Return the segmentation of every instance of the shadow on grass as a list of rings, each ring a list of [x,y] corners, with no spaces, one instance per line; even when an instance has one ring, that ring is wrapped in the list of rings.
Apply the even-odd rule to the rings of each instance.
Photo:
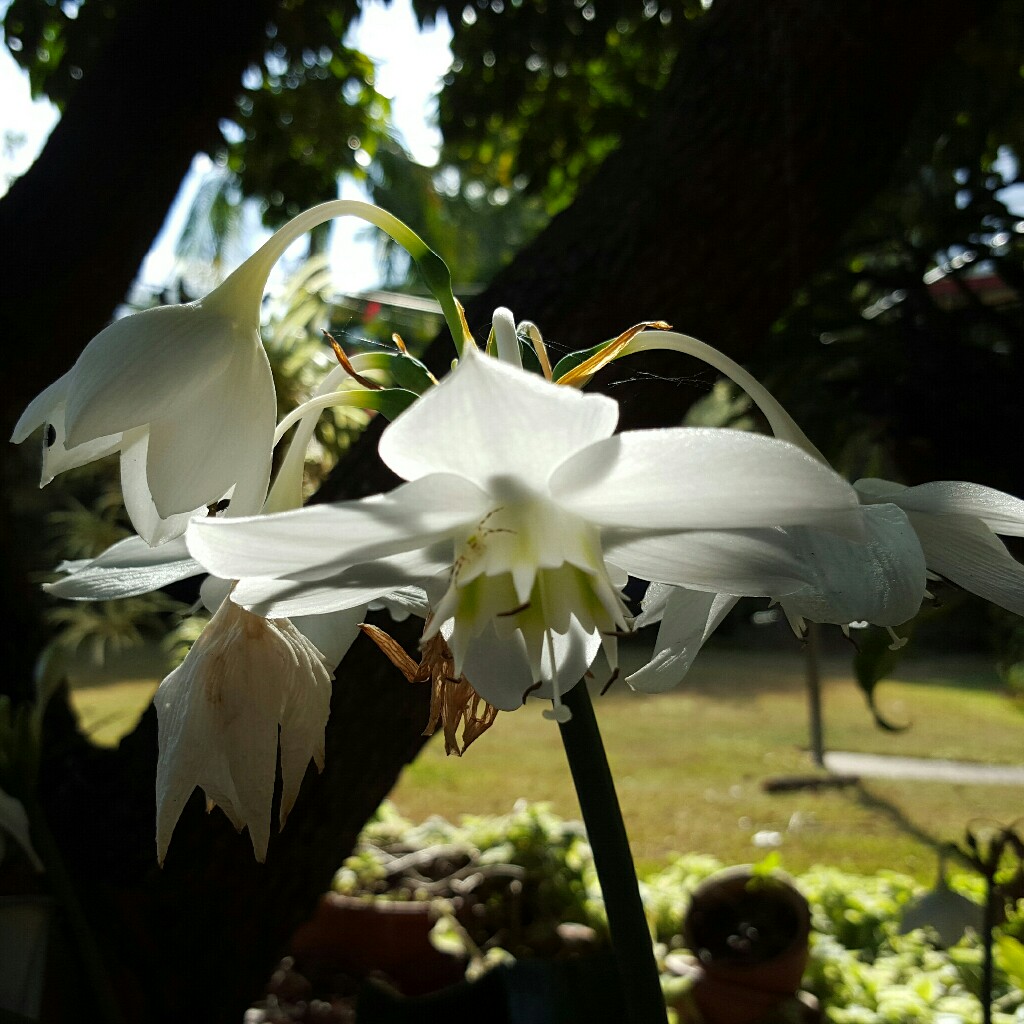
[[[855,800],[864,809],[888,819],[898,830],[938,853],[948,842],[922,828],[910,819],[901,808],[889,800],[872,791],[872,789],[861,780],[855,787],[844,791],[850,799]]]

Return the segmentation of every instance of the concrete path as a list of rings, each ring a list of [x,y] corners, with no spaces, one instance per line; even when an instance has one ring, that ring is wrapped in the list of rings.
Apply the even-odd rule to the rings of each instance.
[[[1024,766],[993,765],[937,759],[839,752],[827,752],[824,757],[826,767],[834,773],[867,777],[911,779],[967,784],[1024,785]]]

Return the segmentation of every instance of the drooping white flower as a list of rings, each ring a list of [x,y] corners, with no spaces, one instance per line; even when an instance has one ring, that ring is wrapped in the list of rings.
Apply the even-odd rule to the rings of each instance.
[[[158,307],[117,320],[88,343],[73,368],[28,405],[11,438],[19,443],[40,426],[44,426],[42,485],[56,474],[118,450],[121,454],[122,490],[132,524],[147,543],[158,544],[182,532],[191,513],[230,494],[237,513],[257,513],[263,503],[269,478],[276,400],[270,366],[259,336],[260,304],[265,280],[249,260],[208,297],[186,305]]]
[[[262,860],[268,843],[271,800],[278,761],[280,724],[280,759],[284,788],[281,809],[281,824],[293,803],[310,758],[322,766],[323,737],[329,709],[331,669],[339,664],[355,638],[367,604],[329,613],[267,621],[246,612],[226,599],[235,582],[209,575],[200,588],[202,602],[214,615],[182,664],[162,682],[155,698],[160,723],[157,797],[159,858],[163,859],[176,821],[193,788],[201,786],[239,828],[247,823],[257,856]],[[117,542],[95,558],[62,563],[57,569],[66,575],[45,587],[54,596],[75,600],[105,600],[139,595],[206,572],[188,553],[182,536],[153,548],[136,535]],[[301,466],[316,416],[303,416],[268,500],[286,508],[301,502]],[[397,617],[423,607],[417,595],[403,592],[382,601]],[[338,376],[329,374],[321,390],[335,386]]]
[[[771,531],[771,538],[797,562],[804,583],[795,588],[766,581],[767,596],[779,603],[797,634],[803,634],[806,620],[843,626],[860,619],[888,628],[908,621],[918,612],[926,591],[925,559],[914,531],[903,512],[889,503],[864,508],[860,519],[866,535],[858,542],[815,527],[787,527]],[[743,594],[750,594],[752,588],[728,593],[711,593],[653,583],[645,596],[636,628],[661,622],[651,661],[626,678],[631,687],[648,692],[659,692],[674,686],[685,676],[699,650]]]
[[[753,536],[722,570],[711,563],[698,531],[742,531],[781,525],[814,524],[849,529],[853,490],[829,469],[785,442],[737,432],[679,428],[614,434],[618,405],[606,396],[581,394],[481,355],[469,345],[458,367],[389,426],[380,440],[380,458],[407,483],[386,495],[243,520],[195,520],[188,530],[191,554],[217,575],[242,579],[232,600],[270,616],[342,608],[364,601],[366,587],[388,577],[395,585],[423,585],[434,608],[423,638],[443,632],[452,651],[456,674],[465,673],[481,696],[501,709],[517,707],[532,688],[555,701],[554,716],[565,719],[560,697],[592,659],[602,639],[629,625],[618,591],[628,573],[684,586],[696,576],[712,586],[743,574],[750,557],[772,562],[776,548]]]
[[[415,234],[385,211],[360,201],[336,200],[305,211],[283,227],[209,295],[192,303],[149,309],[115,321],[89,342],[72,368],[31,402],[14,428],[12,440],[20,444],[36,429],[44,427],[41,487],[59,473],[120,451],[124,503],[136,532],[151,546],[180,535],[193,513],[230,495],[230,515],[256,514],[263,507],[270,475],[276,404],[272,374],[259,334],[262,297],[273,265],[299,236],[332,218],[351,214],[379,226],[402,244],[428,272],[460,344],[461,334],[446,268]]]
[[[209,804],[221,807],[238,830],[248,826],[256,858],[264,861],[269,840],[271,804],[277,770],[279,728],[282,783],[280,826],[293,806],[310,759],[323,769],[324,732],[329,712],[332,675],[322,654],[289,620],[258,617],[226,599],[181,664],[162,681],[154,699],[158,714],[160,755],[157,771],[157,856],[163,862],[174,826],[195,786],[203,788]]]
[[[1024,536],[1024,501],[992,488],[961,481],[937,481],[910,487],[879,479],[865,478],[854,485],[864,503],[886,502],[897,506],[905,512],[918,536],[930,571],[1018,615],[1024,615],[1024,566],[1013,557],[996,535]]]

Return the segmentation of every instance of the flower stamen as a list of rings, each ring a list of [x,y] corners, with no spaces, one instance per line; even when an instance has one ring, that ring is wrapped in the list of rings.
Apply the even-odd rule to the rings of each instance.
[[[889,651],[896,651],[902,649],[909,641],[909,637],[899,637],[891,626],[886,626],[885,628],[889,634],[893,641],[889,646]]]
[[[347,374],[364,388],[368,390],[383,390],[381,385],[363,376],[356,371],[349,358],[334,337],[327,330],[322,330],[323,337],[329,342],[337,360]]]

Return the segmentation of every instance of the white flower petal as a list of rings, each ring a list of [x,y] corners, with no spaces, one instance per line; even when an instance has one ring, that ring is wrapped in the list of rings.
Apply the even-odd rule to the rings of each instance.
[[[118,319],[90,341],[73,368],[67,394],[67,426],[69,442],[74,446],[100,436],[124,432],[175,412],[181,406],[182,396],[200,392],[224,372],[240,345],[252,345],[257,324],[239,326],[223,314],[209,311],[200,303],[159,307]]]
[[[678,684],[687,673],[703,645],[739,599],[734,597],[652,584],[643,603],[643,613],[637,622],[638,627],[650,623],[658,613],[662,619],[651,661],[625,680],[635,690],[652,693],[662,692]]]
[[[492,623],[488,623],[481,633],[474,638],[463,658],[462,673],[484,700],[501,710],[514,710],[522,705],[534,681],[524,639],[520,633],[514,632],[506,636],[499,636]]]
[[[382,460],[398,475],[410,481],[432,473],[454,473],[483,486],[496,477],[507,476],[539,491],[553,468],[574,453],[613,432],[618,418],[618,404],[606,396],[582,393],[573,388],[561,387],[485,356],[467,345],[460,365],[413,404],[384,431],[378,448]]]
[[[70,449],[65,446],[64,409],[63,403],[56,408],[47,424],[43,442],[41,476],[40,486],[46,486],[57,475],[66,471],[89,463],[112,454],[120,449],[122,441],[122,434],[108,435],[91,440]]]
[[[389,493],[355,501],[312,506],[279,514],[234,520],[209,518],[192,522],[188,535],[189,550],[209,571],[224,578],[300,576],[322,580],[351,565],[423,547],[461,527],[477,522],[487,512],[491,499],[466,479],[439,473],[399,487]]]
[[[80,600],[104,600],[134,596],[156,590],[171,583],[202,573],[203,569],[188,553],[183,537],[156,548],[149,546],[142,538],[134,536],[119,541],[95,558],[78,564],[71,574],[55,582],[44,585],[44,589],[56,597]]]
[[[150,422],[147,461],[147,478],[155,507],[163,518],[215,502],[233,488],[230,510],[233,515],[256,514],[263,505],[269,480],[276,411],[272,375],[265,352],[260,346],[255,352],[240,351],[220,383],[209,386],[164,418],[155,418]]]
[[[183,534],[193,516],[204,513],[204,507],[200,506],[192,511],[166,517],[160,517],[150,493],[146,470],[148,455],[149,433],[148,428],[142,427],[127,432],[122,439],[120,467],[122,494],[127,513],[136,531],[148,544],[156,546]]]
[[[656,583],[665,583],[707,591],[727,593],[739,596],[778,596],[796,591],[810,583],[813,577],[794,550],[792,542],[781,529],[768,530],[692,531],[684,533],[643,536],[634,531],[610,531],[606,539],[605,548],[608,558],[624,568],[631,575]]]
[[[451,561],[450,546],[446,546],[445,556],[440,558],[434,549],[429,548],[350,567],[339,574],[322,579],[299,580],[288,578],[279,579],[243,577],[234,589],[232,597],[235,602],[258,614],[276,617],[286,616],[293,619],[298,616],[319,615],[357,607],[386,597],[393,592],[425,581],[449,568]]]
[[[648,585],[641,602],[641,613],[634,618],[634,629],[638,630],[662,621],[668,604],[668,599],[677,588],[671,585],[658,582],[653,582]]]
[[[200,601],[209,612],[215,613],[224,600],[228,599],[235,585],[235,581],[220,578],[209,574],[202,582],[200,588]]]
[[[295,617],[291,619],[292,624],[315,646],[322,656],[325,665],[337,667],[341,663],[359,632],[359,624],[365,620],[367,606],[363,605],[330,613]]]
[[[787,613],[816,622],[842,624],[864,620],[880,626],[896,626],[911,619],[920,609],[926,587],[925,559],[917,535],[904,513],[893,504],[863,506],[862,515],[867,537],[866,543],[855,543],[828,532],[808,527],[793,527],[785,531],[813,579],[807,587],[786,596],[783,602]]]
[[[181,665],[161,683],[154,699],[158,714],[160,751],[157,770],[157,839],[159,859],[163,861],[175,823],[194,787],[201,786],[210,800],[222,808],[237,828],[248,826],[257,860],[265,860],[278,755],[278,728],[282,730],[283,815],[287,813],[310,758],[322,765],[324,728],[329,711],[330,675],[315,647],[287,620],[270,621],[254,616],[229,601],[222,604]]]
[[[971,516],[943,515],[939,517],[910,511],[908,515],[923,547],[928,569],[983,598],[1019,615],[1024,615],[1024,566],[1017,562],[995,534],[983,523]]]
[[[722,529],[779,525],[814,524],[857,530],[847,513],[859,504],[853,488],[833,471],[791,444],[759,435],[733,430],[679,428],[628,432],[597,442],[572,457],[555,471],[550,482],[551,492],[564,507],[602,526],[638,527],[644,529]]]
[[[861,478],[854,483],[854,487],[861,499],[870,502],[898,503],[898,496],[907,490],[906,485],[901,484],[878,478]]]
[[[52,384],[31,402],[20,418],[12,435],[12,442],[21,443],[39,427],[44,427],[42,468],[40,486],[46,486],[59,473],[83,465],[112,453],[118,449],[121,437],[120,433],[99,437],[73,448],[66,448],[65,425],[65,403],[68,386],[72,376],[69,372]]]
[[[465,655],[462,671],[475,690],[488,702],[502,710],[513,710],[521,706],[528,695],[551,699],[553,691],[550,681],[544,681],[539,688],[534,689],[535,680],[522,633],[514,632],[505,637],[500,636],[490,622],[473,641]],[[581,680],[600,649],[601,643],[599,634],[587,634],[574,619],[567,634],[553,634],[559,693],[564,694]],[[549,652],[545,648],[540,668],[546,679],[550,678],[552,666]]]
[[[892,500],[907,512],[919,512],[935,515],[976,516],[994,532],[1001,535],[1024,536],[1024,501],[998,490],[980,485],[961,481],[938,481],[901,489]]]
[[[403,621],[411,615],[416,615],[425,619],[429,612],[429,603],[426,593],[422,588],[414,586],[408,586],[399,588],[370,603],[369,610],[377,610],[386,609],[394,621],[399,622]]]
[[[505,363],[522,369],[522,358],[513,315],[507,308],[500,307],[493,312],[492,323],[497,348],[498,358]]]
[[[273,623],[288,640],[299,661],[298,670],[285,678],[287,689],[280,718],[280,753],[282,788],[278,827],[283,828],[297,797],[310,760],[322,771],[325,757],[325,728],[330,712],[332,674],[327,667],[329,659],[292,623],[285,619]],[[340,662],[358,631],[358,624],[351,615],[348,622],[335,615],[332,623],[322,622],[325,642]],[[331,626],[340,631],[332,637]]]
[[[58,410],[63,408],[72,374],[71,370],[49,386],[29,403],[19,419],[12,433],[11,439],[12,443],[21,443],[36,429],[53,420]]]

